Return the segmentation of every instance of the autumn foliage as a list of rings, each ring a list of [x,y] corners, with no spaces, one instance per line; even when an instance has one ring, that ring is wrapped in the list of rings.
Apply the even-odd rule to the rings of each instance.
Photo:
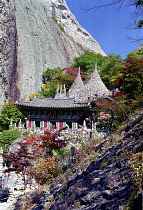
[[[138,96],[142,94],[143,90],[143,59],[141,59],[129,58],[119,70],[119,75],[116,79],[115,81],[115,85],[127,94],[129,94],[130,97],[136,98],[136,96]]]
[[[70,76],[73,80],[74,81],[78,73],[79,69],[77,68],[64,68],[60,71],[64,72]],[[84,74],[82,70],[80,70],[81,78],[84,79],[88,78],[88,75]]]
[[[32,179],[34,177],[39,184],[50,183],[53,179],[56,173],[58,166],[58,164],[56,160],[52,157],[48,156],[49,157],[43,158],[40,157],[36,159],[36,163],[34,167],[30,168],[29,167],[28,173]]]
[[[7,171],[11,171],[22,172],[24,175],[25,173],[30,175],[30,177],[34,177],[40,184],[43,184],[49,182],[52,180],[55,174],[58,169],[57,160],[52,156],[52,152],[50,152],[54,149],[59,149],[65,146],[66,146],[67,142],[63,139],[64,140],[59,140],[57,139],[60,132],[56,133],[50,130],[45,130],[43,135],[35,135],[27,136],[23,137],[23,141],[18,143],[17,145],[18,149],[14,152],[10,152],[9,154],[3,154],[3,156],[11,165],[7,170]]]

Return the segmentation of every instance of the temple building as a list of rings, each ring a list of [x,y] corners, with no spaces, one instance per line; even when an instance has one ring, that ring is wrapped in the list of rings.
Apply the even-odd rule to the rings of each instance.
[[[49,129],[52,127],[50,126],[58,128],[56,129],[61,129],[67,125],[71,128],[73,129],[78,128],[78,124],[80,121],[86,110],[89,109],[90,105],[89,103],[76,103],[74,98],[72,99],[66,98],[68,99],[59,99],[43,98],[35,97],[33,101],[27,102],[20,101],[15,103],[15,104],[20,110],[27,118],[28,126],[26,127],[33,129],[36,127],[45,128]]]
[[[83,120],[88,116],[90,110],[90,106],[89,99],[93,99],[95,97],[101,97],[109,94],[108,90],[102,81],[98,72],[95,63],[95,69],[89,81],[85,85],[83,82],[80,75],[80,67],[76,78],[74,82],[66,95],[66,91],[65,84],[63,90],[61,85],[60,88],[58,84],[57,88],[56,95],[54,99],[50,98],[45,98],[35,97],[33,101],[28,102],[18,101],[15,104],[26,117],[27,119],[27,127],[33,129],[37,127],[42,128],[46,128],[50,129],[52,127],[50,126],[60,129],[67,125],[73,129],[78,128],[78,124],[83,124]]]

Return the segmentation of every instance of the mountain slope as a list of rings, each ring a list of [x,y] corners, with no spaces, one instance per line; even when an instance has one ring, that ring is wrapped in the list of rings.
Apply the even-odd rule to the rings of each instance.
[[[15,204],[11,206],[11,210],[20,210],[23,204],[22,200],[27,203],[27,207],[29,205],[29,201],[31,201],[31,210],[45,209],[58,210],[68,209],[69,210],[77,209],[92,210],[90,209],[99,210],[115,210],[124,209],[127,204],[131,207],[131,202],[135,196],[138,189],[139,180],[135,178],[137,174],[135,167],[131,167],[133,163],[136,164],[136,159],[138,156],[138,163],[142,161],[141,157],[141,153],[143,149],[143,112],[134,119],[129,122],[126,127],[124,133],[120,136],[116,134],[112,136],[93,147],[92,153],[94,151],[98,157],[89,164],[87,164],[87,160],[84,161],[85,167],[79,170],[77,166],[70,170],[70,175],[71,175],[71,170],[73,175],[69,176],[69,170],[57,178],[55,180],[52,184],[41,193],[39,199],[32,195],[20,196]],[[134,204],[131,209],[141,210],[141,194],[139,190],[139,194],[134,200]],[[133,158],[135,155],[135,159]]]

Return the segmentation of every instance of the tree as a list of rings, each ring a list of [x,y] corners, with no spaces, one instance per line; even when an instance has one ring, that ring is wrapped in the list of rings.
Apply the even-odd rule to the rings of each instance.
[[[142,49],[137,52],[133,52],[129,53],[126,55],[127,59],[130,58],[143,59],[143,49]]]
[[[18,125],[20,119],[23,120],[24,120],[24,116],[20,111],[14,104],[14,102],[10,102],[12,101],[8,102],[7,104],[3,105],[1,112],[0,119],[0,129],[7,129],[9,128],[10,120],[12,119],[14,123],[16,123]]]
[[[56,93],[57,85],[63,85],[65,84],[67,92],[68,91],[74,80],[78,72],[78,68],[72,68],[74,69],[69,68],[65,68],[61,70],[60,68],[56,68],[54,69],[47,69],[47,71],[43,73],[45,82],[46,83],[42,85],[43,89],[43,90],[39,92],[40,95],[46,97],[54,97]],[[81,76],[82,78],[86,78],[87,76],[81,70]]]
[[[22,173],[24,180],[25,185],[26,185],[26,181],[25,176],[29,174],[30,176],[35,178],[38,182],[38,183],[43,184],[48,181],[49,177],[52,180],[53,177],[58,168],[57,162],[55,158],[53,157],[52,152],[53,149],[58,150],[66,146],[67,144],[67,140],[57,140],[58,134],[59,136],[62,129],[57,133],[50,130],[45,130],[43,135],[35,135],[27,136],[23,137],[23,141],[18,143],[17,142],[17,147],[16,151],[13,151],[8,154],[2,154],[3,156],[7,161],[10,165],[10,166],[6,171],[10,172],[11,171],[15,171],[18,173]]]
[[[53,154],[51,153],[52,149],[56,149],[57,150],[66,146],[67,142],[63,139],[62,140],[58,140],[58,136],[60,136],[60,132],[65,128],[61,129],[58,132],[54,132],[48,129],[44,131],[44,134],[42,135],[26,136],[22,138],[25,140],[25,144],[31,146],[33,151],[34,151],[35,156],[40,154],[42,151],[42,157],[44,153],[45,157],[46,156]]]
[[[85,54],[84,54],[79,57],[75,58],[75,63],[70,67],[72,68],[76,68],[80,66],[82,68],[83,72],[87,74],[91,74],[94,71],[95,67],[95,61],[97,64],[97,68],[100,72],[100,75],[103,81],[107,87],[108,89],[112,89],[115,86],[114,81],[118,75],[118,68],[122,66],[122,60],[120,55],[117,55],[111,54],[108,56],[103,56],[100,54],[95,54],[92,52],[86,51]]]
[[[73,80],[70,76],[66,74],[62,71],[61,70],[58,66],[57,68],[51,69],[48,68],[47,71],[43,73],[44,80],[44,84],[42,85],[43,89],[43,90],[39,92],[40,97],[41,96],[48,97],[54,97],[56,93],[57,85],[64,85],[64,83],[67,89],[67,91],[70,87],[73,81]]]
[[[116,86],[118,87],[127,94],[128,94],[129,97],[134,99],[142,96],[143,88],[143,59],[141,59],[129,58],[124,64],[124,66],[119,69],[119,76],[115,81]]]
[[[97,116],[98,114],[98,119],[100,122],[100,124],[104,124],[104,126],[103,127],[110,130],[116,128],[116,126],[120,124],[127,119],[128,114],[126,109],[127,109],[125,101],[125,97],[122,93],[120,96],[114,98],[114,100],[112,99],[102,99],[102,98],[97,101],[93,101],[92,104],[92,111],[96,113]]]
[[[122,65],[123,60],[122,60],[120,55],[118,55],[110,54],[108,57],[108,62],[102,64],[102,67],[100,73],[102,79],[108,89],[112,90],[115,86],[114,82],[116,78],[117,78],[119,74],[119,70],[118,70],[123,64]]]
[[[4,130],[4,131],[0,133],[0,147],[4,148],[3,149],[3,153],[7,153],[8,148],[11,143],[16,139],[21,137],[21,133],[18,128],[14,128],[16,129]]]
[[[79,69],[80,68],[64,68],[63,67],[62,72],[66,72],[64,73],[66,74],[72,79],[72,83],[74,81],[78,73]],[[82,79],[84,80],[89,77],[87,76],[89,75],[84,74],[82,70],[80,70],[80,74]]]
[[[26,169],[32,165],[32,161],[30,161],[34,159],[34,154],[31,152],[30,151],[24,142],[19,142],[17,146],[18,147],[19,147],[16,151],[12,152],[11,152],[8,154],[2,154],[2,155],[7,161],[10,165],[10,167],[4,171],[7,172],[14,171],[18,173],[20,173],[21,172],[24,179],[24,183],[26,187],[26,181],[25,177],[26,173]]]
[[[104,56],[98,53],[99,54],[95,54],[92,52],[86,51],[85,53],[78,57],[74,59],[74,64],[70,67],[72,68],[76,68],[80,67],[83,71],[83,73],[89,74],[93,72],[95,68],[95,62],[97,62],[97,68],[102,67],[103,62],[104,64],[108,62],[108,60],[107,56]]]

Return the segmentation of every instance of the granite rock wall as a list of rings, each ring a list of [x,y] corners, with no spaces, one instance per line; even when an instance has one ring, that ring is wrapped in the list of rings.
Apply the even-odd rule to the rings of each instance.
[[[4,0],[0,0],[0,51],[0,106],[6,102],[8,98],[12,98],[16,99],[20,97],[20,92],[17,87],[16,84],[17,79],[18,75],[17,70],[17,31],[16,27],[15,6],[15,1],[13,0],[8,0],[10,1]]]
[[[80,56],[89,46],[87,41],[83,43],[83,49],[80,44],[75,43],[82,39],[82,34],[72,32],[72,34],[68,33],[69,30],[73,31],[75,25],[69,24],[73,19],[72,13],[68,13],[71,15],[69,19],[64,19],[64,28],[66,33],[62,31],[58,25],[52,19],[47,8],[47,5],[49,9],[51,0],[0,0],[0,14],[1,12],[0,21],[0,100],[0,107],[8,100],[28,100],[31,93],[36,93],[42,85],[42,73],[49,68],[62,67],[60,68],[68,67],[72,64],[74,57]],[[65,1],[56,1],[53,2],[58,5],[58,10],[60,14],[64,14],[64,9]],[[103,54],[99,45],[97,43],[95,51]],[[90,47],[90,49],[95,48],[94,42]],[[76,32],[78,23],[76,22]],[[87,37],[90,37],[89,33]]]
[[[47,68],[64,67],[68,67],[72,62],[74,57],[80,55],[85,51],[78,46],[63,32],[59,28],[48,15],[47,10],[41,2],[36,0],[8,0],[0,0],[0,11],[1,15],[0,19],[0,100],[0,108],[8,99],[17,100],[28,100],[28,96],[32,93],[36,93],[40,88],[42,84],[42,74]]]
[[[82,45],[84,49],[91,51],[95,53],[99,53],[103,55],[106,55],[104,51],[101,48],[97,41],[89,34],[87,30],[82,27],[78,22],[76,18],[72,13],[68,7],[66,3],[66,0],[42,0],[47,6],[48,12],[52,17],[56,17],[59,22],[61,23],[64,28],[65,32],[70,36],[74,38],[75,42],[76,42]]]

